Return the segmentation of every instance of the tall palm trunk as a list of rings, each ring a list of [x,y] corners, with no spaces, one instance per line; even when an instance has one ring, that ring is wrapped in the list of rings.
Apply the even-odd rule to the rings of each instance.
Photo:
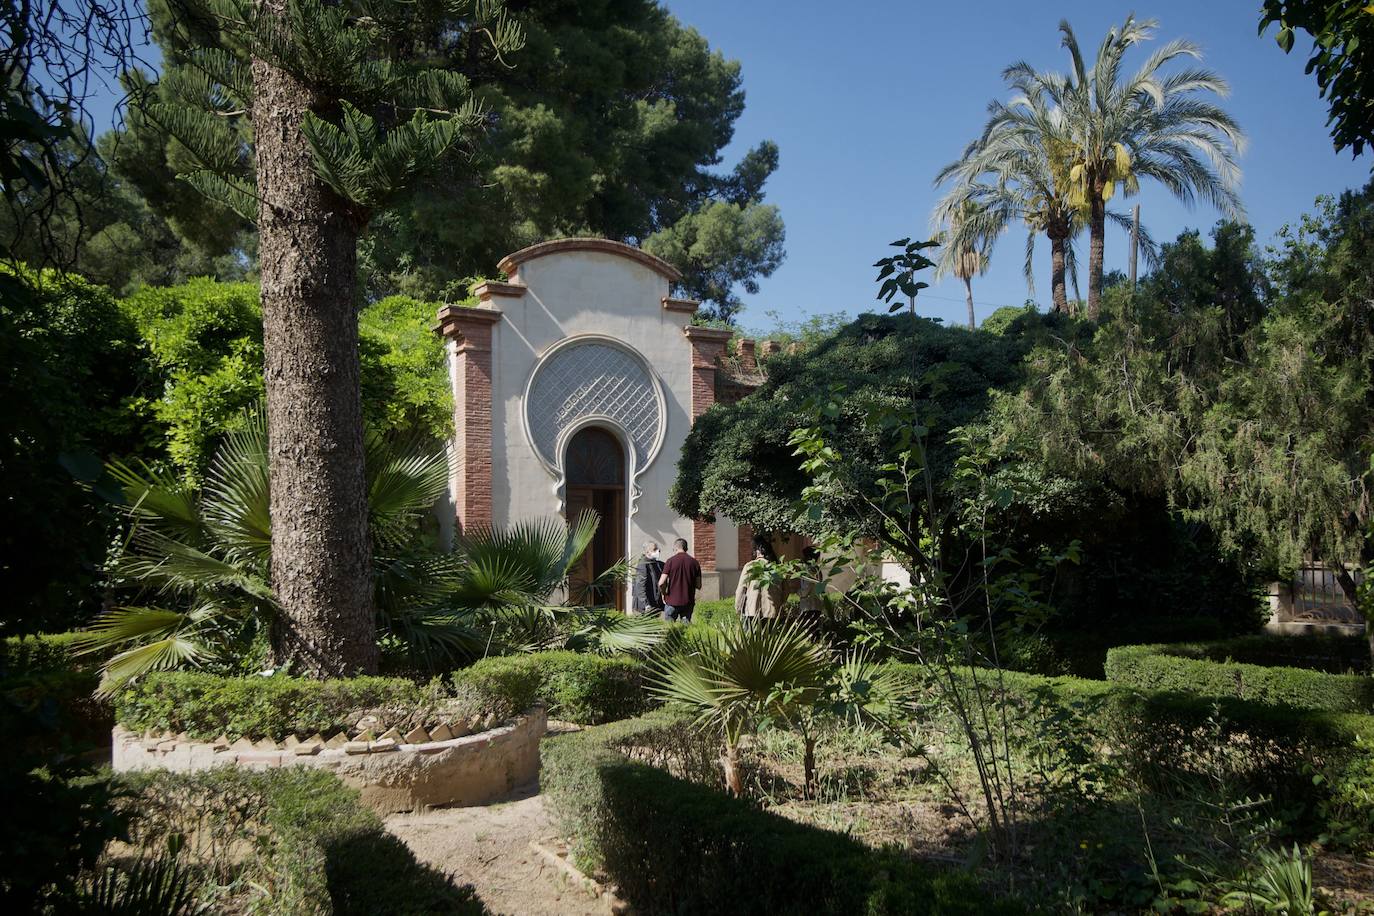
[[[308,86],[267,60],[255,59],[252,65],[259,224],[270,487],[272,585],[283,615],[272,636],[276,661],[317,677],[376,672],[377,663],[359,380],[358,329],[353,297],[358,222],[345,203],[318,179],[301,125],[306,112],[320,103]],[[287,0],[261,0],[266,13],[284,19]]]
[[[1069,306],[1066,293],[1066,283],[1065,279],[1066,271],[1066,238],[1056,233],[1050,235],[1050,241],[1052,265],[1051,277],[1053,310],[1062,314],[1069,314]]]
[[[968,275],[962,278],[966,292],[966,299],[968,314],[968,326],[970,330],[976,330],[976,321],[971,286],[971,279]]]
[[[1105,235],[1105,202],[1102,198],[1101,191],[1096,185],[1091,199],[1089,228],[1090,234],[1087,313],[1089,320],[1097,321],[1100,315],[1103,278],[1104,239]]]

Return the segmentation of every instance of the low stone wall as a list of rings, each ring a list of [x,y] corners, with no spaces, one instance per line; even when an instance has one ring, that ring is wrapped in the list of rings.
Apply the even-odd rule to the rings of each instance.
[[[547,728],[544,708],[536,707],[510,723],[478,733],[434,741],[435,735],[418,728],[403,736],[388,733],[374,740],[347,740],[341,735],[327,741],[318,736],[305,742],[292,737],[281,743],[251,740],[200,742],[182,736],[132,733],[116,725],[113,731],[113,768],[116,772],[156,768],[188,773],[228,764],[256,769],[306,765],[331,771],[347,784],[361,791],[363,802],[381,814],[412,811],[428,807],[477,805],[496,799],[538,778],[541,740]]]

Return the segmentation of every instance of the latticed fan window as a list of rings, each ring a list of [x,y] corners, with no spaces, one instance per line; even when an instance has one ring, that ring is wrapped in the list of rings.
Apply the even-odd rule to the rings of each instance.
[[[568,446],[566,463],[567,483],[573,486],[622,486],[625,479],[623,451],[619,442],[613,435],[602,429],[590,427],[575,434]]]

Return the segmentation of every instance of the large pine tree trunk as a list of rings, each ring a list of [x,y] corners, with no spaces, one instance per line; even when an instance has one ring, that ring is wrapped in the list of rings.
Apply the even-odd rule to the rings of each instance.
[[[966,276],[963,280],[966,292],[966,299],[968,314],[968,326],[970,330],[976,330],[976,320],[974,308],[974,302],[971,289],[971,278]]]
[[[1099,192],[1093,194],[1090,209],[1090,239],[1088,277],[1087,315],[1090,320],[1097,321],[1100,315],[1103,280],[1103,268],[1105,233],[1105,204]]]
[[[300,124],[317,99],[307,86],[266,60],[255,59],[252,66],[254,89],[253,117],[256,157],[269,452],[272,586],[283,613],[272,637],[278,662],[315,677],[376,673],[377,661],[359,379],[358,331],[354,299],[357,224],[345,203],[317,178]],[[262,0],[266,10],[282,17],[286,0]]]
[[[1052,272],[1051,276],[1053,307],[1053,311],[1064,314],[1069,314],[1069,307],[1066,292],[1065,276],[1066,272],[1065,239],[1061,237],[1050,236],[1052,263]]]

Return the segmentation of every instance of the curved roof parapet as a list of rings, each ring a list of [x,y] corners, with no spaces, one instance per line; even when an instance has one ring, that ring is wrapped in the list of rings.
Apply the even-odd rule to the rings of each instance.
[[[513,275],[520,264],[551,254],[572,251],[593,251],[617,255],[639,262],[674,283],[681,280],[681,273],[669,263],[637,247],[625,243],[602,238],[564,238],[538,243],[508,255],[499,262],[498,267],[509,276]]]

